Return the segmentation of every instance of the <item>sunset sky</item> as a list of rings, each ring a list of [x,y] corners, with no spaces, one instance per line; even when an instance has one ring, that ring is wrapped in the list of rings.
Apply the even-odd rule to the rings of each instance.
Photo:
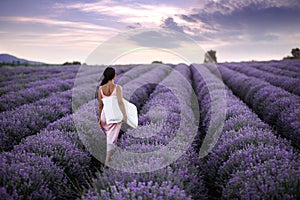
[[[292,48],[300,47],[300,0],[294,0],[164,0],[105,0],[101,1],[91,0],[82,1],[72,0],[0,0],[0,53],[7,53],[26,59],[50,63],[60,63],[77,60],[83,62],[98,46],[111,38],[127,31],[137,30],[141,28],[167,28],[187,35],[205,50],[213,49],[217,51],[218,62],[281,59],[289,54]],[[153,51],[142,52],[123,60],[123,62],[140,63],[146,62],[156,59],[176,63],[181,61],[173,57]],[[145,39],[152,36],[144,34]],[[167,46],[171,52],[172,46]],[[199,58],[199,63],[203,61]],[[115,49],[106,49],[111,51]]]

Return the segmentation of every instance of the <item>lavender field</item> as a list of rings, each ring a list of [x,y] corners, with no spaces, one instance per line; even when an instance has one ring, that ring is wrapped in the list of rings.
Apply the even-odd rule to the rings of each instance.
[[[209,64],[193,64],[189,66],[184,64],[170,65],[159,64],[152,67],[145,67],[141,65],[114,65],[118,75],[116,82],[124,88],[124,95],[129,92],[126,88],[136,88],[129,100],[137,106],[139,113],[139,125],[137,129],[129,129],[121,132],[117,144],[122,150],[138,152],[151,152],[164,147],[174,139],[179,128],[186,135],[180,139],[185,144],[192,138],[192,142],[179,158],[169,165],[157,170],[149,170],[142,173],[132,173],[111,168],[102,168],[103,164],[91,154],[90,150],[80,136],[74,122],[75,116],[71,105],[83,110],[90,106],[94,106],[94,100],[86,94],[97,89],[93,83],[102,76],[94,72],[96,66],[85,67],[79,76],[85,76],[84,81],[75,83],[79,66],[65,66],[0,68],[0,195],[1,199],[88,199],[92,200],[103,199],[181,199],[300,199],[300,59],[291,60],[261,62],[217,63],[218,71]],[[218,138],[211,138],[212,149],[204,158],[199,157],[200,149],[207,134],[211,129],[211,122],[218,113],[213,113],[212,108],[216,99],[212,98],[211,93],[216,95],[226,93],[226,103],[221,109],[226,111],[225,121]],[[194,99],[199,107],[200,115],[196,113],[193,104]],[[157,163],[163,162],[164,157],[153,157]],[[142,165],[146,161],[138,157],[135,162]],[[79,95],[72,103],[72,95],[75,91]],[[80,131],[92,131],[85,125]],[[155,84],[144,84],[146,80],[152,80]],[[86,110],[87,117],[96,114]],[[196,127],[191,122],[194,117],[197,121]],[[183,81],[192,86],[187,89]],[[97,141],[97,135],[93,135],[93,142]],[[225,89],[220,83],[220,79],[225,83]],[[177,91],[181,96],[175,96],[173,91]],[[196,129],[197,135],[191,134]],[[149,137],[132,137],[144,135]],[[180,115],[184,109],[185,115]],[[159,109],[154,108],[163,108],[164,112]]]

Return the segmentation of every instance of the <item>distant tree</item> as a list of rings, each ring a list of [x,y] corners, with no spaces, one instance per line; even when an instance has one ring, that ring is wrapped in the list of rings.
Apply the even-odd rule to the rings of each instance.
[[[81,65],[81,62],[77,61],[72,61],[74,62],[66,62],[61,65]]]
[[[81,62],[77,61],[73,61],[73,63],[71,64],[76,65],[81,65]]]
[[[291,50],[291,52],[292,56],[287,56],[282,59],[300,59],[300,49],[299,48],[295,48]]]
[[[153,61],[152,64],[157,63],[158,63],[162,64],[164,62],[160,61]]]
[[[298,48],[294,48],[296,49],[292,49],[291,54],[292,54],[294,58],[300,58],[300,49]]]
[[[212,50],[211,50],[205,53],[205,55],[204,62],[207,63],[214,63],[212,62],[217,63],[216,51]]]

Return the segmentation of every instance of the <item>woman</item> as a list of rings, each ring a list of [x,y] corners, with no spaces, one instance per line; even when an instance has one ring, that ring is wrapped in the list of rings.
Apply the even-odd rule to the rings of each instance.
[[[127,121],[127,117],[123,100],[122,95],[122,90],[121,86],[114,83],[114,80],[117,74],[116,73],[113,67],[107,67],[103,73],[104,78],[102,81],[98,91],[99,111],[99,124],[106,134],[107,140],[107,153],[106,155],[105,166],[107,166],[111,156],[114,145],[114,144],[117,140],[120,130],[122,123]],[[105,113],[101,111],[103,111],[103,104],[102,99],[110,96],[117,96],[119,106],[121,111],[123,115],[123,120],[119,123],[115,123],[107,124],[106,122]]]

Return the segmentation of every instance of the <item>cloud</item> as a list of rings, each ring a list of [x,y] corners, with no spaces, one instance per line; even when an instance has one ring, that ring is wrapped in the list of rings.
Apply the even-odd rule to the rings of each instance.
[[[144,31],[131,36],[128,39],[134,42],[138,45],[142,47],[164,48],[168,49],[171,48],[175,48],[180,47],[180,41],[175,37],[171,35],[167,34],[163,33],[165,32],[151,31]]]
[[[37,23],[46,25],[50,25],[66,27],[78,29],[94,30],[111,31],[116,31],[116,29],[104,26],[101,26],[94,24],[82,22],[78,22],[68,21],[54,19],[35,17],[22,17],[14,16],[11,16],[7,17],[0,17],[0,21],[6,22],[25,23],[32,23],[30,24]]]
[[[109,38],[113,35],[118,33],[118,30],[114,28],[89,23],[81,22],[77,22],[62,20],[45,18],[37,17],[23,17],[11,16],[9,17],[0,17],[0,23],[10,24],[10,28],[5,28],[5,35],[3,32],[1,37],[11,40],[20,44],[32,45],[37,46],[46,46],[44,45],[53,46],[82,46],[86,45],[88,47],[94,46],[105,40]],[[12,29],[12,26],[17,27]],[[23,26],[27,29],[22,29]],[[21,29],[23,31],[20,31],[17,29]],[[17,31],[14,31],[15,28]]]
[[[25,46],[52,48],[62,53],[61,48],[69,52],[80,50],[90,51],[100,43],[110,38],[121,31],[137,29],[144,27],[150,28],[163,27],[187,34],[204,47],[216,49],[223,55],[230,54],[232,48],[239,46],[246,48],[250,45],[254,52],[256,48],[265,47],[264,51],[270,46],[278,45],[288,49],[289,45],[293,47],[300,38],[299,32],[300,0],[191,0],[187,1],[173,0],[162,1],[158,0],[145,1],[139,0],[105,0],[99,1],[91,0],[85,1],[79,0],[73,1],[67,0],[39,2],[32,0],[21,1],[17,0],[1,1],[0,12],[0,41],[2,48],[21,50]],[[171,36],[149,32],[141,34],[137,34],[130,39],[136,43],[147,46],[160,47],[162,43],[165,48],[177,48],[181,45]],[[245,50],[245,56],[249,53]],[[239,52],[244,48],[239,48]],[[217,49],[222,49],[222,52]]]
[[[77,55],[82,59],[90,52],[100,44],[118,32],[117,29],[84,22],[75,22],[63,20],[35,17],[0,17],[0,23],[5,25],[9,23],[9,26],[3,26],[4,31],[0,32],[0,42],[3,46],[0,50],[4,51],[3,48],[10,49],[14,49],[15,52],[21,51],[25,49],[30,49],[30,52],[39,52],[37,51],[45,52],[51,49],[52,54],[48,54],[43,56],[47,61],[50,57],[53,61],[57,59],[63,60],[62,56],[65,55],[71,56],[72,52]],[[59,56],[54,51],[61,52]]]
[[[128,29],[132,29],[141,28],[142,26],[142,24],[138,22],[136,23],[135,23],[132,25],[127,26]]]
[[[274,41],[279,40],[280,37],[278,35],[270,33],[271,34],[251,34],[250,36],[250,40],[255,41],[273,42]]]
[[[86,13],[95,13],[99,14],[104,15],[104,17],[111,20],[115,22],[121,22],[129,26],[133,23],[140,23],[147,26],[156,26],[160,24],[161,19],[169,17],[179,13],[183,15],[186,11],[180,7],[162,4],[158,5],[145,4],[133,1],[124,1],[121,3],[115,0],[110,1],[102,1],[90,3],[80,3],[60,4],[56,4],[56,8],[61,9],[74,9],[79,10]]]
[[[300,1],[289,1],[277,0],[279,1],[269,0],[265,1],[259,0],[254,1],[252,0],[239,1],[235,0],[222,0],[214,1],[207,1],[207,4],[201,9],[195,9],[187,15],[178,15],[181,19],[189,23],[194,22],[194,23],[201,22],[207,31],[200,34],[212,39],[221,38],[225,40],[237,41],[242,40],[247,41],[271,41],[278,40],[280,33],[285,34],[295,34],[299,32],[299,26],[298,26],[300,15]]]
[[[252,8],[256,10],[261,9],[271,8],[278,7],[286,7],[291,8],[300,7],[300,2],[297,0],[206,0],[205,6],[199,9],[194,9],[200,11],[207,13],[220,13],[224,15],[229,14],[236,11],[242,10],[245,8]]]
[[[192,17],[191,17],[187,15],[183,14],[184,15],[179,15],[182,19],[188,22],[191,22],[194,23],[198,21]]]
[[[110,22],[112,26],[117,24],[120,29],[126,28],[127,29],[133,29],[143,27],[162,27],[174,30],[187,34],[197,40],[207,40],[204,35],[200,35],[199,33],[208,32],[212,31],[204,23],[192,19],[188,22],[179,16],[187,17],[195,6],[190,4],[191,2],[201,7],[202,5],[196,0],[188,2],[186,6],[180,1],[168,1],[163,3],[160,1],[143,2],[145,1],[118,1],[114,0],[110,1],[105,0],[89,3],[56,3],[55,8],[63,10],[74,10],[86,13],[101,15],[101,21],[105,19],[106,22]]]
[[[181,19],[181,15],[175,15],[174,18],[170,17],[164,20],[162,20],[162,24],[159,27],[166,28],[182,33],[186,34],[186,36],[187,36],[194,40],[199,41],[210,41],[211,39],[209,33],[213,30],[205,24],[201,22],[186,22],[182,20],[179,19]],[[177,21],[180,21],[180,23],[177,23]],[[175,20],[176,18],[176,22]]]
[[[180,26],[176,23],[172,17],[170,17],[166,18],[164,21],[163,19],[163,24],[160,26],[163,28],[168,28],[172,30],[174,30],[180,32],[184,32],[184,28],[185,28],[184,26]]]

